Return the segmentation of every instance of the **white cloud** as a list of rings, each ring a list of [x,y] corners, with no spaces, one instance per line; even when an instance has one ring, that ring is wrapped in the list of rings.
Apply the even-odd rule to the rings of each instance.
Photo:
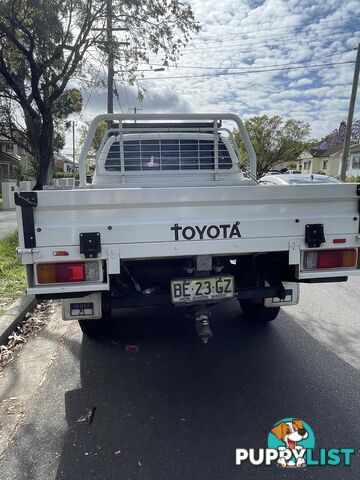
[[[289,84],[289,87],[299,87],[309,85],[313,83],[313,80],[309,78],[302,78],[298,80]]]
[[[135,105],[142,107],[144,112],[236,112],[245,119],[255,115],[263,114],[297,118],[309,122],[312,128],[312,137],[321,137],[338,126],[340,121],[346,118],[354,64],[330,65],[319,68],[291,68],[300,64],[316,64],[354,61],[356,54],[352,49],[359,42],[359,34],[350,33],[358,30],[354,13],[358,10],[356,1],[324,0],[320,3],[309,0],[239,0],[235,2],[231,0],[190,0],[196,16],[202,25],[202,30],[190,43],[183,53],[178,63],[178,68],[170,68],[164,72],[152,72],[144,76],[157,78],[142,82],[146,90],[144,102],[140,105],[133,88],[119,87],[120,100],[124,111]],[[106,104],[105,91],[92,93],[84,118],[104,111]],[[220,73],[234,71],[235,67],[243,73],[236,75],[218,75]],[[360,117],[358,100],[354,117]],[[193,79],[193,75],[218,74]],[[152,55],[151,63],[158,63],[159,59]],[[284,69],[276,71],[261,71],[274,68]],[[259,69],[255,74],[244,72]]]

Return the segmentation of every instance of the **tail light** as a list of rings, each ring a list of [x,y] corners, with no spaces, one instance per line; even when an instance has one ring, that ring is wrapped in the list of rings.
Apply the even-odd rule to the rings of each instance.
[[[357,263],[357,249],[335,249],[333,250],[309,251],[304,253],[304,268],[307,270],[321,269],[342,268],[352,268],[356,267]]]
[[[89,281],[99,281],[99,266],[98,262],[67,262],[65,263],[43,263],[37,265],[37,279],[39,284],[69,283],[73,283]]]

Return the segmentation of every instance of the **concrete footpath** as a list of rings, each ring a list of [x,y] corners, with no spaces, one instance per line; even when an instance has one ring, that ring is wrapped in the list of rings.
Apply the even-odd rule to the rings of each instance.
[[[0,239],[4,238],[7,235],[17,228],[16,215],[15,211],[13,210],[0,210]]]
[[[14,352],[15,361],[8,364],[0,374],[0,456],[11,444],[19,429],[20,430],[28,412],[29,406],[32,404],[37,391],[46,380],[48,370],[62,344],[62,337],[67,331],[69,327],[74,327],[75,331],[79,330],[77,323],[69,324],[61,320],[60,305],[55,303],[50,305],[46,312],[39,313],[35,309],[34,317],[45,317],[48,326],[33,336],[25,343],[23,348]]]

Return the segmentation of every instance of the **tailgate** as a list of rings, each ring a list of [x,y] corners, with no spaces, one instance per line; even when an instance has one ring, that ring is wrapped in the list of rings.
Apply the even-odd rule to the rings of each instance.
[[[35,261],[45,261],[54,258],[54,252],[63,249],[69,251],[69,259],[80,258],[80,233],[99,233],[101,245],[100,259],[110,259],[110,273],[114,273],[119,259],[171,257],[204,254],[222,255],[261,252],[289,251],[289,263],[299,263],[301,252],[309,248],[305,238],[306,225],[321,224],[325,235],[321,248],[334,248],[334,240],[341,237],[348,247],[359,246],[359,199],[357,185],[353,184],[322,185],[203,187],[91,189],[65,191],[53,190],[34,192],[37,196],[37,206],[28,210],[24,217],[24,208],[17,206],[18,220],[20,224],[20,247],[29,246],[29,218],[33,214],[33,226],[34,246],[37,252]],[[25,237],[22,224],[26,216]]]

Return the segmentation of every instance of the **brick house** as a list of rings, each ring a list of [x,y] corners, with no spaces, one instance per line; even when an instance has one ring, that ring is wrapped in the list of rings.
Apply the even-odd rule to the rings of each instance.
[[[63,171],[64,172],[68,173],[73,172],[74,168],[74,163],[72,159],[70,159],[61,153],[59,152],[55,152],[54,157],[54,164],[56,168]],[[75,166],[75,170],[78,170],[78,164],[76,161]]]

